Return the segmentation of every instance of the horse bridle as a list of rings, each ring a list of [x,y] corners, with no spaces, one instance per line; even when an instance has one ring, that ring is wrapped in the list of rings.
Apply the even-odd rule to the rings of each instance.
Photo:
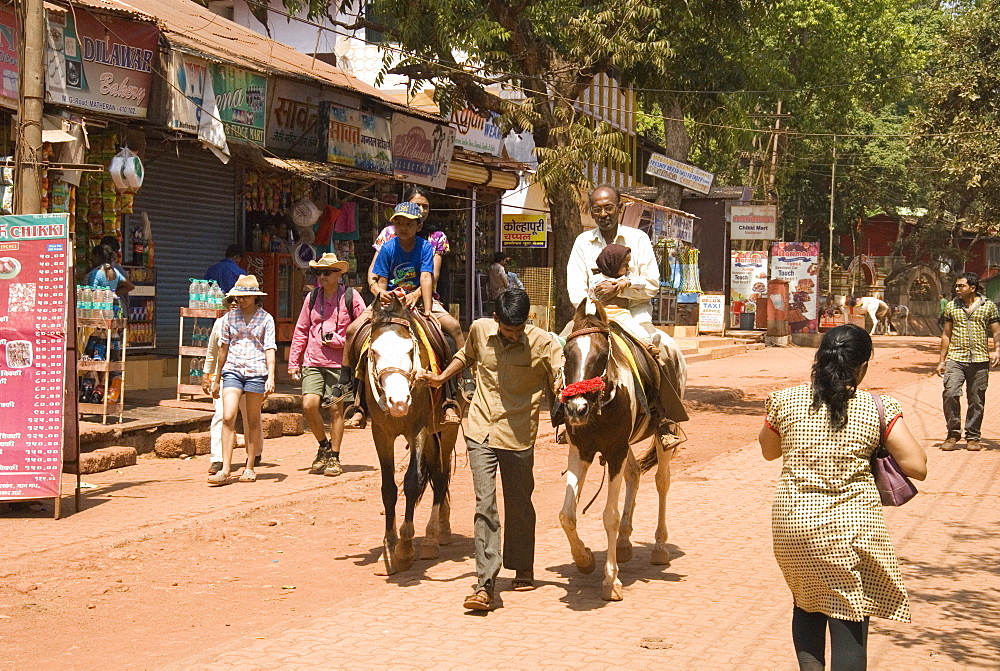
[[[564,396],[565,392],[577,384],[583,384],[600,381],[601,396],[607,396],[610,389],[608,382],[608,368],[610,367],[612,346],[612,334],[610,328],[606,327],[587,327],[572,332],[566,338],[566,343],[575,338],[586,335],[597,334],[601,334],[606,336],[608,340],[608,361],[601,376],[569,385],[565,387],[560,395],[560,399],[564,402],[573,396],[588,392],[582,391]],[[606,405],[611,399],[610,395],[602,400],[600,407]]]
[[[406,319],[399,317],[391,317],[386,321],[406,328],[414,344],[413,357],[413,365],[409,371],[392,366],[381,369],[376,368],[373,348],[369,344],[368,351],[368,366],[375,389],[379,397],[384,397],[384,388],[382,382],[383,377],[390,374],[400,374],[411,384],[418,371],[417,366],[419,354],[416,340],[413,335],[412,324]],[[370,339],[374,344],[374,338]]]

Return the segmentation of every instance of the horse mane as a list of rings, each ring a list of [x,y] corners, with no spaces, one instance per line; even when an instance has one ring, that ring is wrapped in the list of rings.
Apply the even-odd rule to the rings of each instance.
[[[372,312],[372,328],[390,323],[395,319],[405,319],[412,327],[413,322],[413,318],[409,311],[398,298],[394,297],[388,305],[382,305],[376,298],[376,303],[373,307]]]

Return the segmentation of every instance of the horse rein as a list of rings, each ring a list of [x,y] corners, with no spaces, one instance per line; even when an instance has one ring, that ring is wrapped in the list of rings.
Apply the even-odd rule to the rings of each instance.
[[[571,332],[565,339],[567,343],[572,339],[586,335],[599,334],[605,335],[608,339],[609,352],[608,361],[603,375],[588,380],[584,380],[565,386],[560,395],[560,402],[565,402],[575,396],[594,391],[600,391],[602,396],[607,395],[609,387],[607,383],[608,367],[611,361],[612,334],[609,327],[587,327]],[[598,407],[603,407],[612,397],[607,397]]]

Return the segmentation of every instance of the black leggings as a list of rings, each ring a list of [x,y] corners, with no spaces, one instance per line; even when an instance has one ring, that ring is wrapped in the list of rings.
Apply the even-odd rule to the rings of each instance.
[[[829,628],[831,645],[831,671],[853,671],[866,669],[867,659],[866,648],[869,624],[869,617],[860,622],[837,619],[821,613],[808,612],[797,607],[793,609],[792,625],[792,637],[800,670],[806,671],[822,671],[825,667],[826,629]]]

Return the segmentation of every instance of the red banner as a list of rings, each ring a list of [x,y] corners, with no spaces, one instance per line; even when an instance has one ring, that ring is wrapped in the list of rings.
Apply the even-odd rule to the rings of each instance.
[[[69,269],[68,214],[0,216],[0,381],[0,500],[58,497],[62,463],[67,306]]]

